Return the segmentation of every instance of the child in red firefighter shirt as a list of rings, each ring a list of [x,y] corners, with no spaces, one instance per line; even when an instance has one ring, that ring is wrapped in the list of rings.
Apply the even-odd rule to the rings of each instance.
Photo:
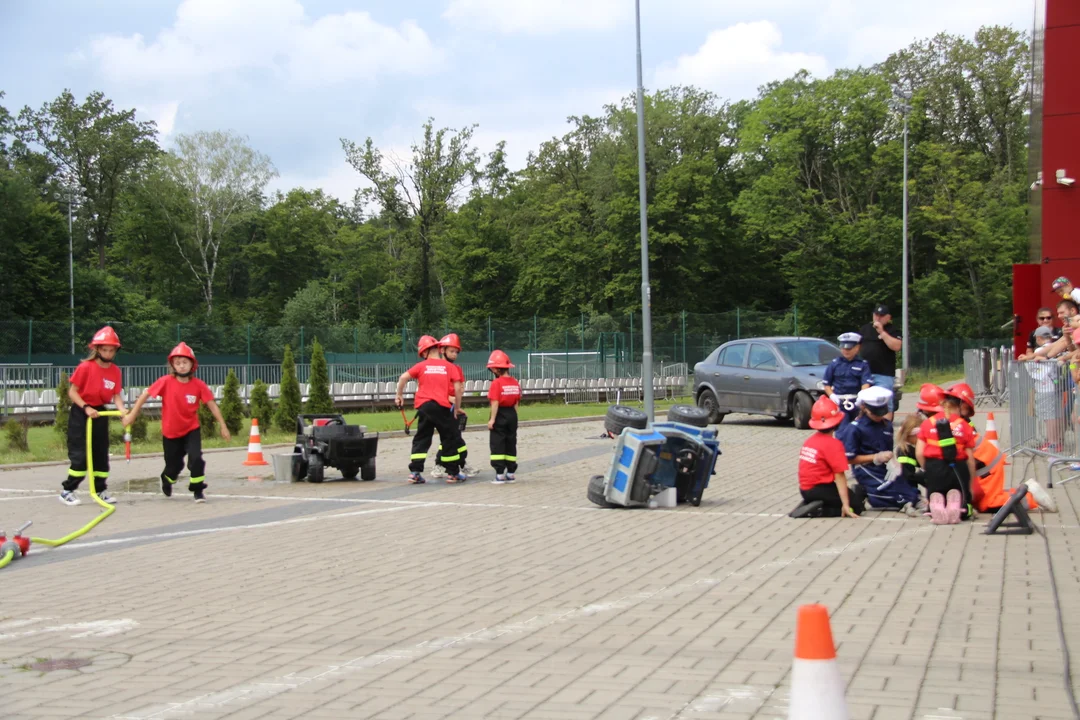
[[[961,401],[955,396],[946,395],[942,403],[943,412],[925,420],[920,427],[916,447],[916,458],[925,470],[924,481],[930,505],[931,519],[934,524],[954,524],[974,516],[974,510],[971,504],[970,482],[975,473],[975,461],[973,450],[975,443],[975,434],[971,426],[961,415]],[[939,438],[937,421],[946,418],[952,438]],[[950,447],[955,447],[955,459],[947,459]]]
[[[91,448],[93,468],[93,490],[102,501],[112,504],[115,500],[105,492],[109,470],[109,441],[108,418],[99,415],[107,403],[113,402],[121,413],[125,412],[122,390],[122,372],[113,362],[120,345],[119,339],[112,327],[106,326],[97,332],[89,344],[90,354],[71,375],[68,396],[72,403],[67,427],[67,445],[70,467],[67,479],[62,484],[62,491],[58,499],[70,506],[81,504],[75,491],[88,473],[87,440],[87,418],[91,419]]]
[[[491,353],[486,367],[496,376],[487,394],[490,402],[489,435],[490,463],[497,473],[493,484],[513,483],[516,479],[517,461],[517,433],[518,419],[516,409],[521,397],[521,390],[518,381],[509,374],[509,369],[514,367],[506,353],[497,349]]]
[[[417,384],[414,400],[418,418],[418,428],[413,438],[408,480],[409,484],[422,484],[426,482],[422,474],[434,432],[438,430],[441,444],[444,449],[442,458],[447,474],[446,483],[459,483],[467,480],[467,476],[459,471],[460,458],[455,449],[462,445],[455,413],[461,413],[463,386],[453,365],[439,356],[440,344],[434,337],[426,335],[418,338],[418,355],[422,360],[400,375],[396,388],[395,403],[396,407],[403,407],[405,387],[410,380],[416,380]]]
[[[189,487],[196,503],[205,503],[205,462],[202,455],[200,427],[198,413],[200,403],[207,405],[219,425],[221,437],[227,441],[232,438],[211,391],[204,382],[193,376],[198,364],[193,351],[186,343],[180,342],[167,357],[171,373],[160,378],[144,391],[124,420],[125,427],[133,423],[145,402],[151,397],[160,397],[162,401],[162,438],[165,466],[160,476],[162,493],[169,497],[182,469],[186,455],[190,476]]]

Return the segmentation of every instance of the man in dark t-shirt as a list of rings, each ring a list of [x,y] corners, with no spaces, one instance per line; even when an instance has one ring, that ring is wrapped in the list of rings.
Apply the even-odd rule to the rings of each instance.
[[[880,304],[874,309],[872,322],[863,326],[860,330],[862,341],[860,356],[868,363],[874,385],[893,391],[895,383],[896,357],[902,346],[901,333],[892,326],[890,309],[885,304]],[[896,410],[895,394],[892,410]]]
[[[1062,338],[1062,329],[1053,326],[1054,316],[1054,311],[1048,307],[1041,307],[1037,313],[1037,328],[1046,326],[1051,328],[1051,335],[1052,341]],[[1027,352],[1032,353],[1037,346],[1035,342],[1035,330],[1030,333],[1027,345]]]

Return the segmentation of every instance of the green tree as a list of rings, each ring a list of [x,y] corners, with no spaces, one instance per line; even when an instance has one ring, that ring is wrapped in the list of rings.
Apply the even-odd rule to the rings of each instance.
[[[406,236],[413,244],[418,256],[419,271],[415,294],[419,297],[420,316],[424,325],[432,325],[434,321],[434,289],[437,278],[432,271],[433,250],[441,227],[453,208],[454,198],[462,185],[475,171],[478,158],[477,150],[471,146],[474,125],[458,130],[443,128],[435,130],[433,118],[423,125],[424,138],[421,143],[412,145],[412,162],[405,162],[392,155],[386,158],[375,146],[370,136],[361,146],[343,138],[341,142],[347,161],[372,185],[358,193],[358,198],[375,204],[395,219],[400,227],[410,229]]]
[[[225,132],[215,131],[176,136],[174,143],[177,148],[162,160],[158,186],[171,197],[182,196],[179,209],[163,203],[162,207],[169,219],[173,240],[185,264],[200,285],[208,316],[213,313],[215,284],[222,245],[230,236],[230,231],[249,213],[260,208],[265,185],[277,174],[268,157],[250,148],[244,138]]]
[[[54,318],[66,308],[68,292],[67,271],[67,254],[68,238],[66,224],[54,205],[41,199],[39,192],[24,173],[7,168],[0,158],[0,267],[7,268],[0,286],[0,305],[8,317],[44,319]]]
[[[18,117],[17,135],[26,145],[40,148],[52,169],[52,179],[59,185],[77,185],[84,200],[79,213],[87,223],[97,254],[99,270],[105,268],[107,251],[120,197],[139,167],[160,152],[156,142],[157,132],[154,122],[136,122],[134,110],[116,110],[101,92],[90,93],[82,104],[78,104],[72,93],[66,89],[58,98],[35,111],[26,106]]]
[[[198,411],[198,417],[200,424],[200,432],[201,436],[204,440],[214,438],[217,434],[216,421],[208,406],[204,403],[200,403]]]
[[[243,427],[243,406],[240,396],[240,383],[234,371],[230,368],[227,375],[223,391],[223,397],[220,409],[227,428],[233,434],[239,433]]]
[[[259,420],[265,426],[270,427],[274,420],[274,407],[269,397],[267,385],[260,379],[256,379],[252,387],[250,402],[250,416]]]
[[[286,344],[282,366],[282,377],[279,401],[274,420],[274,425],[283,432],[293,432],[296,427],[296,418],[302,411],[302,399],[294,361],[294,357],[290,346]]]
[[[323,349],[316,337],[312,347],[310,385],[306,411],[311,414],[329,414],[335,411],[334,403],[330,391],[328,368]]]
[[[72,403],[67,393],[71,387],[67,373],[62,372],[56,389],[57,395],[57,402],[55,418],[53,426],[54,431],[62,438],[66,438],[70,415],[70,410]]]

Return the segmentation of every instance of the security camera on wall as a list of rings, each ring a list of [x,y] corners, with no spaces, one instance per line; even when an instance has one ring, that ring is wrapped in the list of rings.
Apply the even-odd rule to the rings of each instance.
[[[1065,169],[1058,169],[1056,172],[1056,179],[1057,183],[1066,186],[1073,186],[1075,182],[1075,178],[1067,177]]]

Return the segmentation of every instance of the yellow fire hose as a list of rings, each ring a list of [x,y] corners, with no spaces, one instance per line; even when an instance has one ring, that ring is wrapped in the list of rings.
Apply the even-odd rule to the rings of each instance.
[[[3,558],[0,558],[0,569],[1,569],[11,562],[14,556],[14,551],[9,550],[4,556]]]
[[[96,492],[96,482],[93,474],[92,427],[93,418],[87,417],[86,438],[87,477],[90,481],[89,487],[91,495],[96,503],[105,510],[80,529],[59,539],[49,539],[32,537],[31,542],[53,547],[61,546],[87,533],[115,511],[115,506],[103,501]],[[98,411],[99,416],[112,417],[119,417],[123,414],[119,411]],[[0,559],[0,568],[7,564],[4,559]]]

